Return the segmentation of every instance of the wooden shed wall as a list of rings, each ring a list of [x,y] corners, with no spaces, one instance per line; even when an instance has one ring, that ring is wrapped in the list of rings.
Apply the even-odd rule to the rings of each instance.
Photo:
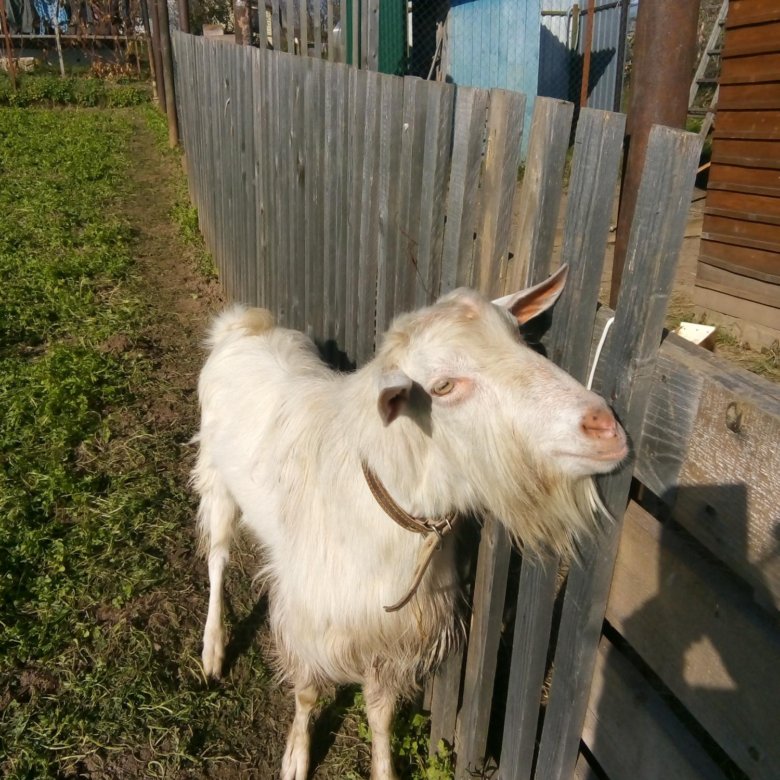
[[[727,19],[711,168],[696,285],[696,304],[722,321],[738,321],[744,337],[758,345],[767,344],[780,337],[780,4],[775,0],[731,0]]]

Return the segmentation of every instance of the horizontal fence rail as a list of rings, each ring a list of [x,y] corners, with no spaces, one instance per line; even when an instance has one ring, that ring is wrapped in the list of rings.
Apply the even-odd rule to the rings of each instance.
[[[670,337],[660,341],[700,147],[695,136],[666,128],[653,129],[616,319],[595,369],[595,389],[611,399],[635,446],[633,476],[645,486],[630,493],[631,470],[604,479],[601,491],[616,519],[562,576],[556,561],[521,560],[496,521],[486,519],[475,562],[468,644],[448,658],[426,689],[434,753],[441,739],[455,748],[455,777],[533,778],[771,777],[780,761],[775,715],[780,683],[768,670],[780,651],[780,631],[767,615],[780,605],[780,568],[777,564],[780,402],[760,379],[724,368],[716,358]],[[175,33],[177,98],[192,199],[229,298],[270,308],[282,324],[308,332],[332,361],[351,367],[367,361],[394,314],[423,305],[456,286],[469,285],[496,297],[548,276],[557,235],[570,277],[544,344],[551,358],[583,382],[610,311],[597,303],[623,142],[624,116],[584,108],[578,117],[562,231],[558,229],[573,107],[564,101],[536,98],[522,185],[517,184],[524,98],[519,94],[392,77],[318,59],[220,44]]]

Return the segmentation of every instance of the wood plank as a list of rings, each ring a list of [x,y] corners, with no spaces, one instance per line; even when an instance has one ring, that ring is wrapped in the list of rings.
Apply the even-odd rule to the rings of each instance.
[[[273,207],[271,201],[271,160],[270,111],[268,73],[269,50],[261,49],[253,50],[251,61],[251,71],[252,89],[254,97],[253,108],[254,153],[256,170],[255,182],[256,216],[256,255],[258,266],[256,294],[256,300],[261,307],[269,308],[269,257],[270,227],[273,218],[270,212]]]
[[[311,14],[311,19],[312,25],[311,36],[313,44],[313,56],[318,59],[322,59],[322,8],[320,2],[316,2],[312,5]]]
[[[774,0],[730,0],[726,26],[727,30],[750,25],[758,25],[777,20],[777,7]]]
[[[696,286],[718,291],[778,309],[778,317],[780,320],[780,284],[772,284],[743,275],[731,272],[704,262],[701,256],[697,268]],[[780,256],[778,260],[780,265]]]
[[[525,168],[521,186],[516,193],[520,205],[514,211],[520,215],[510,242],[505,294],[520,290],[527,284],[544,279],[549,273],[563,185],[563,175],[573,112],[573,104],[555,99],[538,97],[535,101]],[[534,258],[541,258],[538,268],[539,279],[531,279],[528,275]]]
[[[509,241],[512,219],[512,208],[517,181],[525,108],[525,96],[518,93],[493,88],[490,93],[479,213],[477,219],[474,259],[476,269],[474,281],[476,288],[492,298],[502,295],[506,281]]]
[[[295,0],[285,0],[285,14],[284,21],[285,25],[286,51],[291,54],[295,54],[295,32],[296,26],[295,21],[296,17],[295,8]]]
[[[455,777],[460,779],[473,776],[472,772],[483,764],[487,742],[487,731],[490,717],[497,658],[511,549],[510,543],[503,525],[494,518],[487,518],[483,524],[474,588],[474,596],[463,686],[463,698],[459,716],[456,743],[457,757]]]
[[[780,245],[780,225],[776,225],[742,219],[737,219],[715,215],[706,215],[702,230],[702,237],[706,239],[724,241],[729,237],[740,245],[749,246],[755,248],[776,251],[776,247]]]
[[[695,290],[695,302],[700,306],[713,309],[754,324],[763,326],[778,331],[778,308],[752,301],[747,301],[732,295],[709,289],[698,287]]]
[[[290,134],[291,115],[288,98],[292,67],[295,62],[294,55],[281,55],[275,59],[276,63],[274,90],[276,109],[275,179],[280,207],[276,209],[275,228],[278,246],[274,264],[276,297],[276,315],[278,324],[289,327],[291,323],[290,311],[291,283],[290,266],[292,255],[288,222],[286,215],[290,208],[292,197],[292,182],[289,172],[291,166],[289,138]]]
[[[701,241],[700,260],[732,272],[744,275],[773,284],[780,284],[780,252],[772,252],[720,243],[708,240]]]
[[[305,57],[309,57],[309,45],[308,4],[307,0],[298,0],[298,6],[299,38],[299,55]]]
[[[765,195],[727,191],[716,189],[708,192],[705,210],[705,214],[709,214],[772,224],[780,224],[780,199]]]
[[[719,106],[714,139],[726,138],[731,139],[772,140],[780,140],[780,111],[736,111],[724,110]]]
[[[364,133],[362,161],[362,169],[357,286],[357,327],[356,358],[358,365],[362,365],[370,359],[374,351],[378,244],[379,230],[378,182],[379,178],[379,121],[381,117],[380,103],[381,91],[380,83],[382,76],[374,71],[368,71],[366,81],[365,114],[362,121]]]
[[[362,51],[362,58],[361,67],[374,71],[378,71],[379,47],[379,26],[380,0],[360,0],[362,7],[361,24],[365,32],[364,45]]]
[[[732,110],[745,109],[759,110],[774,109],[780,109],[780,88],[777,83],[762,83],[749,85],[721,85],[718,96],[718,107]]]
[[[562,298],[557,306],[551,331],[551,359],[584,383],[587,378],[588,358],[587,348],[593,328],[612,213],[612,205],[621,161],[625,123],[625,115],[585,108],[581,110],[576,133],[565,220],[561,262],[569,264],[569,274]],[[575,332],[582,334],[578,339],[570,336]]]
[[[327,0],[327,30],[326,34],[327,56],[328,61],[332,62],[336,62],[340,61],[337,54],[334,37],[335,17],[334,0]]]
[[[780,753],[777,718],[777,702],[780,698],[780,678],[772,672],[780,655],[780,631],[718,567],[696,553],[695,548],[669,526],[663,526],[633,503],[628,511],[606,617],[746,775],[757,780],[775,778]]]
[[[401,145],[401,164],[399,173],[400,204],[399,227],[400,236],[399,259],[396,268],[393,311],[397,313],[410,310],[415,307],[417,279],[417,257],[419,253],[422,174],[426,150],[427,106],[427,96],[431,87],[428,83],[416,78],[404,78],[403,130]]]
[[[757,168],[774,169],[780,168],[780,141],[739,140],[719,139],[717,143],[713,144],[712,155],[712,165],[719,163]]]
[[[346,218],[347,210],[345,185],[346,179],[346,161],[345,157],[348,81],[346,66],[335,64],[325,70],[324,192],[323,198],[325,258],[323,272],[324,303],[325,317],[323,338],[331,343],[327,356],[334,357],[343,327],[343,297],[345,289],[345,281],[339,281],[344,265],[344,257],[341,251],[343,236],[342,224]]]
[[[728,190],[738,185],[755,188],[754,191],[780,196],[780,170],[774,169],[758,169],[750,167],[716,164],[711,167],[708,183],[708,191],[713,188]],[[780,152],[780,143],[776,147]]]
[[[604,389],[629,435],[638,438],[641,431],[668,299],[674,280],[676,260],[682,242],[701,144],[698,136],[656,125],[652,128],[626,258],[626,273],[621,290]],[[538,778],[570,776],[574,770],[598,641],[621,524],[616,523],[600,531],[594,543],[584,543],[581,561],[573,563],[565,593],[554,662],[555,668],[535,772]],[[602,481],[604,503],[614,517],[620,518],[631,482],[631,470],[625,469]]]
[[[720,325],[735,336],[742,343],[748,343],[755,349],[772,348],[775,343],[780,341],[780,329],[775,326],[777,321],[776,310],[742,300],[716,291],[694,287],[694,302],[698,311],[702,311],[712,323]],[[760,314],[765,315],[758,319]]]
[[[360,234],[363,186],[363,161],[367,104],[366,98],[367,88],[367,72],[354,69],[349,69],[349,116],[347,158],[349,162],[348,175],[349,201],[347,212],[347,230],[345,256],[345,348],[350,361],[355,361],[357,357],[358,311],[358,292],[360,249]]]
[[[446,220],[445,213],[447,190],[450,171],[452,130],[455,98],[455,87],[449,84],[426,82],[425,129],[419,200],[419,228],[415,267],[415,306],[423,306],[431,303],[438,297],[441,283],[441,264]]]
[[[606,638],[602,637],[596,659],[593,682],[582,739],[609,778],[631,778],[635,780],[657,780],[662,777],[678,780],[726,780],[726,776],[673,713],[661,697],[632,665]]]
[[[401,157],[404,91],[404,82],[401,78],[387,77],[381,80],[381,109],[379,147],[379,174],[378,187],[379,191],[378,206],[379,212],[377,262],[377,292],[375,332],[375,343],[379,344],[380,339],[389,326],[394,314],[394,286],[399,259],[400,239],[399,169],[401,164]]]
[[[740,57],[723,61],[720,79],[720,84],[734,84],[743,83],[747,84],[776,81],[780,75],[780,53],[771,53]]]
[[[447,291],[459,286],[473,286],[474,267],[473,262],[474,234],[486,115],[489,95],[488,90],[460,87],[456,95],[452,159],[447,206],[447,220],[444,238],[441,291]]]
[[[282,39],[281,16],[280,0],[271,0],[272,28],[272,41],[273,49],[277,51],[282,51]]]
[[[286,87],[287,107],[289,123],[287,127],[287,146],[288,150],[287,171],[289,194],[289,210],[286,216],[288,232],[288,248],[289,254],[287,258],[289,282],[288,291],[289,295],[287,320],[290,327],[302,331],[305,327],[305,187],[304,146],[304,78],[306,62],[302,57],[288,58],[289,66],[287,75],[289,80]]]
[[[431,756],[436,755],[442,742],[451,748],[454,746],[454,737],[456,729],[461,677],[465,650],[462,643],[452,652],[438,668],[433,679],[432,686],[430,737],[429,752]]]
[[[325,116],[323,94],[324,64],[321,59],[312,58],[306,60],[304,91],[304,139],[305,161],[304,165],[306,242],[305,251],[305,324],[307,334],[322,344],[324,329],[323,294],[324,237],[323,174],[323,140],[325,136]]]

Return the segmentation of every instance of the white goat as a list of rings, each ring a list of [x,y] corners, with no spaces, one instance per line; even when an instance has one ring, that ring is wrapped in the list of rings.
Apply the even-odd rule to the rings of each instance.
[[[309,761],[309,716],[324,685],[362,682],[372,739],[372,779],[394,778],[390,749],[391,720],[397,697],[409,694],[459,638],[455,618],[458,595],[451,536],[434,552],[430,535],[413,533],[387,515],[437,519],[453,514],[490,513],[502,522],[516,542],[533,551],[544,547],[567,553],[594,520],[594,490],[590,476],[614,469],[627,454],[626,436],[603,401],[523,343],[517,326],[554,304],[563,286],[564,269],[540,285],[493,303],[471,290],[455,290],[430,307],[396,318],[374,359],[354,374],[336,374],[321,362],[312,343],[300,333],[275,327],[269,311],[234,307],[217,318],[210,335],[211,352],[198,382],[202,416],[199,457],[192,480],[200,495],[199,528],[208,559],[211,592],[204,636],[203,663],[206,674],[219,677],[223,660],[222,582],[235,522],[239,515],[265,550],[270,617],[280,674],[294,683],[296,710],[280,772],[283,780],[306,780]],[[401,597],[422,571],[421,581],[406,607],[385,609]],[[367,483],[385,492],[377,498]]]

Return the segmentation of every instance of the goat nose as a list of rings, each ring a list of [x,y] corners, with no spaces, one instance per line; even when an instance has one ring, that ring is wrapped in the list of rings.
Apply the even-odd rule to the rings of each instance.
[[[617,423],[613,414],[609,409],[595,407],[588,410],[582,417],[581,426],[585,434],[590,437],[600,439],[609,439],[617,436]]]

